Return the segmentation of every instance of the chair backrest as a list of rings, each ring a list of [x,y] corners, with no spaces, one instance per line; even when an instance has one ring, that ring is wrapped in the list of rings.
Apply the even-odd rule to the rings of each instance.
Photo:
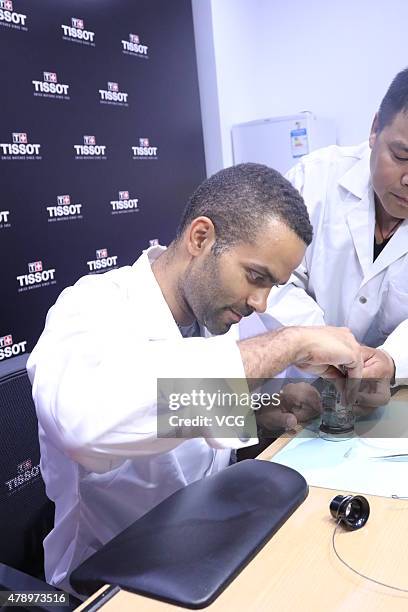
[[[31,386],[25,367],[28,355],[17,357],[0,362],[0,562],[44,580],[43,565],[44,561],[43,548],[43,540],[53,526],[54,518],[54,504],[46,497],[44,483],[39,469],[40,455],[38,436],[38,424],[31,392]]]

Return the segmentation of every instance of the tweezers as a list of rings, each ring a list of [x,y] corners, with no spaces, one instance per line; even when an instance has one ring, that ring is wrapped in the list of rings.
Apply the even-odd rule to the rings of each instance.
[[[387,459],[408,457],[408,453],[399,453],[397,454],[391,454],[376,456],[371,456],[368,458],[373,459]]]

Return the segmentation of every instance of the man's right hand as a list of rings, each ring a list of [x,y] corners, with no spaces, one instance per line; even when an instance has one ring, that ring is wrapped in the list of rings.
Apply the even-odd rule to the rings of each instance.
[[[247,379],[259,379],[272,378],[292,364],[304,370],[326,377],[346,378],[347,394],[351,403],[358,388],[363,372],[363,358],[362,349],[349,329],[328,326],[314,327],[288,327],[243,340],[238,342]]]
[[[310,328],[306,327],[293,328],[300,333],[301,339],[299,343],[299,354],[296,358],[295,365],[305,371],[313,372],[325,378],[343,378],[345,382],[343,393],[345,403],[353,403],[357,395],[363,374],[364,362],[362,348],[348,328],[342,327],[323,326]]]
[[[347,373],[348,377],[360,379],[362,378],[364,364],[363,359],[362,348],[348,328],[329,326],[319,327],[296,327],[287,329],[293,331],[295,346],[295,354],[294,365],[306,371],[310,371],[323,376],[332,372],[331,366],[337,368],[340,373]]]

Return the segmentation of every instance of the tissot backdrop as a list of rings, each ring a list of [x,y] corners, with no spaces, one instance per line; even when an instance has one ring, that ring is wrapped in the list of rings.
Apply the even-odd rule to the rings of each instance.
[[[172,237],[181,211],[189,195],[206,176],[190,0],[0,0],[0,245],[1,277],[0,359],[7,357],[11,347],[14,354],[32,349],[43,327],[46,313],[62,290],[83,275],[133,263],[152,239],[166,245]]]

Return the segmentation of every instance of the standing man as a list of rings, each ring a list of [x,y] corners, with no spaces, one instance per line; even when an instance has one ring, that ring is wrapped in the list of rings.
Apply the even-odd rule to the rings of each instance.
[[[284,324],[344,325],[350,328],[360,342],[381,349],[372,351],[371,359],[366,363],[366,375],[374,378],[399,379],[408,377],[408,68],[396,76],[388,90],[374,119],[368,143],[353,147],[330,146],[305,156],[286,176],[303,196],[314,228],[314,236],[302,264],[298,267],[287,286],[271,293],[267,312]],[[272,327],[267,315],[260,315],[267,327]]]
[[[27,364],[39,421],[42,472],[48,496],[56,503],[55,527],[45,540],[46,581],[69,590],[69,572],[127,526],[182,486],[225,468],[229,463],[231,450],[244,444],[238,439],[217,440],[211,428],[202,427],[199,438],[188,439],[157,437],[157,378],[239,378],[256,379],[272,377],[292,363],[322,373],[329,366],[342,366],[358,379],[363,371],[363,351],[347,329],[292,327],[240,341],[232,334],[226,334],[232,325],[254,312],[264,312],[271,286],[286,283],[294,269],[300,265],[313,233],[301,195],[279,173],[259,164],[244,164],[220,171],[199,186],[184,211],[177,236],[167,250],[156,246],[143,253],[134,265],[80,279],[75,285],[64,290],[49,312],[43,333]],[[214,337],[204,338],[207,329]]]

